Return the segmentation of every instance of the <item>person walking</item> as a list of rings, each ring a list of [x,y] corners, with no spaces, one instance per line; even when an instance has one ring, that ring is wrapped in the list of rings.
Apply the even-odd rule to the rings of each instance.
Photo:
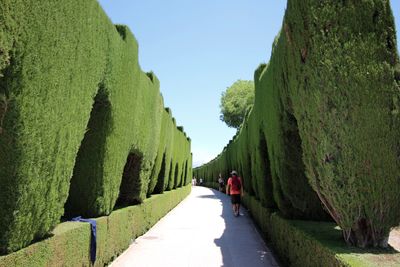
[[[225,188],[224,179],[222,177],[221,172],[219,175],[218,181],[219,187],[219,191],[222,192],[223,192],[224,186]]]
[[[226,194],[227,194],[231,196],[231,200],[234,216],[239,216],[240,212],[241,197],[243,196],[243,188],[241,179],[238,175],[236,171],[233,170],[231,173],[231,177],[228,180],[226,190]]]

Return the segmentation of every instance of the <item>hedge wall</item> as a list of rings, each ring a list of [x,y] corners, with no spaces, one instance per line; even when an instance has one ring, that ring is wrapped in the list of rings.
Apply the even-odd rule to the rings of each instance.
[[[161,195],[155,195],[145,201],[141,204],[113,211],[109,216],[100,217],[96,219],[97,229],[97,253],[95,265],[90,262],[90,227],[88,223],[66,222],[59,224],[52,232],[52,236],[45,240],[38,242],[18,251],[5,256],[0,256],[0,267],[26,266],[45,267],[50,266],[54,267],[59,266],[105,266],[125,250],[126,250],[135,238],[142,235],[148,230],[161,218],[187,196],[190,192],[192,186],[185,186],[185,187],[167,192]]]
[[[399,61],[397,50],[394,23],[389,1],[348,1],[341,3],[335,2],[325,5],[319,5],[310,0],[310,7],[289,1],[287,16],[288,29],[279,41],[287,44],[286,63],[298,73],[290,73],[288,78],[294,113],[298,121],[303,150],[303,158],[309,182],[332,217],[343,230],[343,234],[346,242],[360,247],[373,246],[387,247],[387,239],[391,227],[398,225],[400,218],[400,180],[398,174],[400,170],[399,157],[400,124],[397,103],[400,93],[400,86],[394,75],[394,70]],[[294,24],[301,17],[304,21],[311,20],[302,25]]]
[[[0,253],[15,251],[45,236],[59,223],[62,216],[66,218],[77,215],[92,217],[110,214],[116,205],[124,206],[141,202],[154,192],[160,193],[164,190],[153,191],[154,184],[170,179],[167,172],[161,173],[158,159],[167,154],[166,160],[179,168],[176,182],[164,188],[171,189],[187,184],[191,175],[191,165],[184,174],[181,169],[191,160],[190,142],[182,130],[177,128],[170,112],[166,114],[159,88],[159,81],[153,73],[143,73],[138,62],[138,44],[129,29],[121,25],[113,25],[95,0],[38,1],[24,0],[0,0],[0,208]],[[177,145],[168,145],[171,140]]]
[[[400,265],[400,253],[392,249],[387,250],[377,249],[368,249],[368,250],[347,246],[342,240],[342,235],[340,229],[332,222],[324,222],[293,220],[284,219],[280,213],[264,207],[252,196],[245,194],[244,201],[264,238],[268,239],[274,250],[279,256],[282,263],[286,266],[318,266],[323,267],[327,266],[360,267],[366,267],[383,266],[394,267]]]
[[[302,1],[288,0],[287,7],[281,31],[274,43],[270,63],[261,65],[255,72],[255,103],[238,133],[217,158],[195,170],[195,176],[205,178],[206,182],[215,182],[218,172],[224,173],[227,179],[230,170],[237,169],[244,179],[244,188],[266,208],[278,209],[286,219],[329,220],[328,214],[342,229],[344,240],[349,244],[361,247],[386,247],[390,228],[400,224],[400,180],[398,174],[400,170],[400,125],[398,100],[400,96],[400,81],[398,77],[399,59],[396,48],[396,35],[389,0],[372,0],[326,1],[310,0]]]

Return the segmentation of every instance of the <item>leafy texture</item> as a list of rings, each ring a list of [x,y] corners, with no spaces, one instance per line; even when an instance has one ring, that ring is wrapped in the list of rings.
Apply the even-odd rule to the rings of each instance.
[[[0,254],[15,251],[48,234],[60,220],[61,216],[69,217],[77,215],[94,217],[110,214],[116,204],[125,205],[141,202],[153,193],[155,184],[170,180],[168,171],[162,173],[158,158],[162,158],[165,153],[167,162],[178,166],[177,177],[171,185],[160,190],[176,188],[188,183],[187,176],[191,176],[191,165],[184,174],[183,166],[191,160],[190,143],[182,129],[178,129],[171,113],[165,111],[157,77],[152,73],[144,73],[139,67],[137,42],[128,28],[122,25],[113,25],[95,0],[80,1],[76,0],[58,1],[0,0],[0,178]]]
[[[386,247],[390,228],[396,226],[400,220],[400,172],[399,67],[393,18],[388,0],[375,0],[323,1],[311,0],[301,1],[289,0],[281,32],[275,40],[270,63],[259,67],[255,73],[255,104],[238,134],[216,159],[195,170],[195,175],[205,177],[207,182],[214,178],[217,171],[226,173],[230,168],[239,169],[244,177],[245,189],[266,207],[274,207],[271,198],[264,195],[272,193],[277,207],[286,218],[326,219],[320,203],[342,230],[344,240],[349,244],[361,247]],[[259,138],[260,133],[264,133],[266,142]],[[266,143],[268,156],[264,152]],[[265,145],[257,145],[255,140]],[[264,176],[260,171],[264,167]],[[263,160],[257,159],[258,154]]]
[[[240,127],[244,119],[246,113],[249,108],[253,105],[254,101],[254,83],[251,81],[238,80],[224,92],[222,93],[220,106],[221,110],[221,114],[220,119],[226,123],[229,127],[238,128]]]
[[[127,249],[131,243],[132,239],[142,235],[147,231],[160,219],[164,216],[190,193],[191,185],[164,193],[166,194],[153,196],[139,205],[128,207],[115,211],[109,215],[95,219],[97,224],[97,255],[95,265],[90,262],[90,227],[88,223],[66,222],[59,224],[53,231],[51,237],[8,255],[0,256],[0,267],[21,266],[33,266],[37,267],[54,266],[91,266],[100,267],[107,266],[117,256]]]
[[[342,240],[341,230],[332,222],[324,222],[293,220],[284,219],[279,212],[274,212],[264,207],[253,196],[245,195],[244,200],[246,207],[250,210],[252,217],[258,225],[264,237],[269,239],[273,245],[275,251],[279,256],[280,260],[284,266],[343,266],[362,267],[383,266],[394,267],[400,265],[400,253],[392,249],[383,249],[377,248],[367,249],[363,249],[347,246]]]

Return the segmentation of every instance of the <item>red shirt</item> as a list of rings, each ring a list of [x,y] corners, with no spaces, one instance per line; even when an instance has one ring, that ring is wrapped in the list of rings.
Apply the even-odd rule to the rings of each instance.
[[[233,195],[237,194],[241,194],[241,190],[233,190],[232,183],[233,185],[232,181],[232,177],[231,176],[228,180],[229,190],[230,188],[230,194]],[[237,178],[239,181],[241,186],[242,186],[242,182],[240,177],[237,177]]]

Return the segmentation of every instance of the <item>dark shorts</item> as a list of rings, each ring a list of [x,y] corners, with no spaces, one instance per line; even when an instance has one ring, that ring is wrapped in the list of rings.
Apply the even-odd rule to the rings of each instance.
[[[234,194],[232,195],[231,196],[231,203],[234,204],[241,204],[241,195],[239,194]]]

